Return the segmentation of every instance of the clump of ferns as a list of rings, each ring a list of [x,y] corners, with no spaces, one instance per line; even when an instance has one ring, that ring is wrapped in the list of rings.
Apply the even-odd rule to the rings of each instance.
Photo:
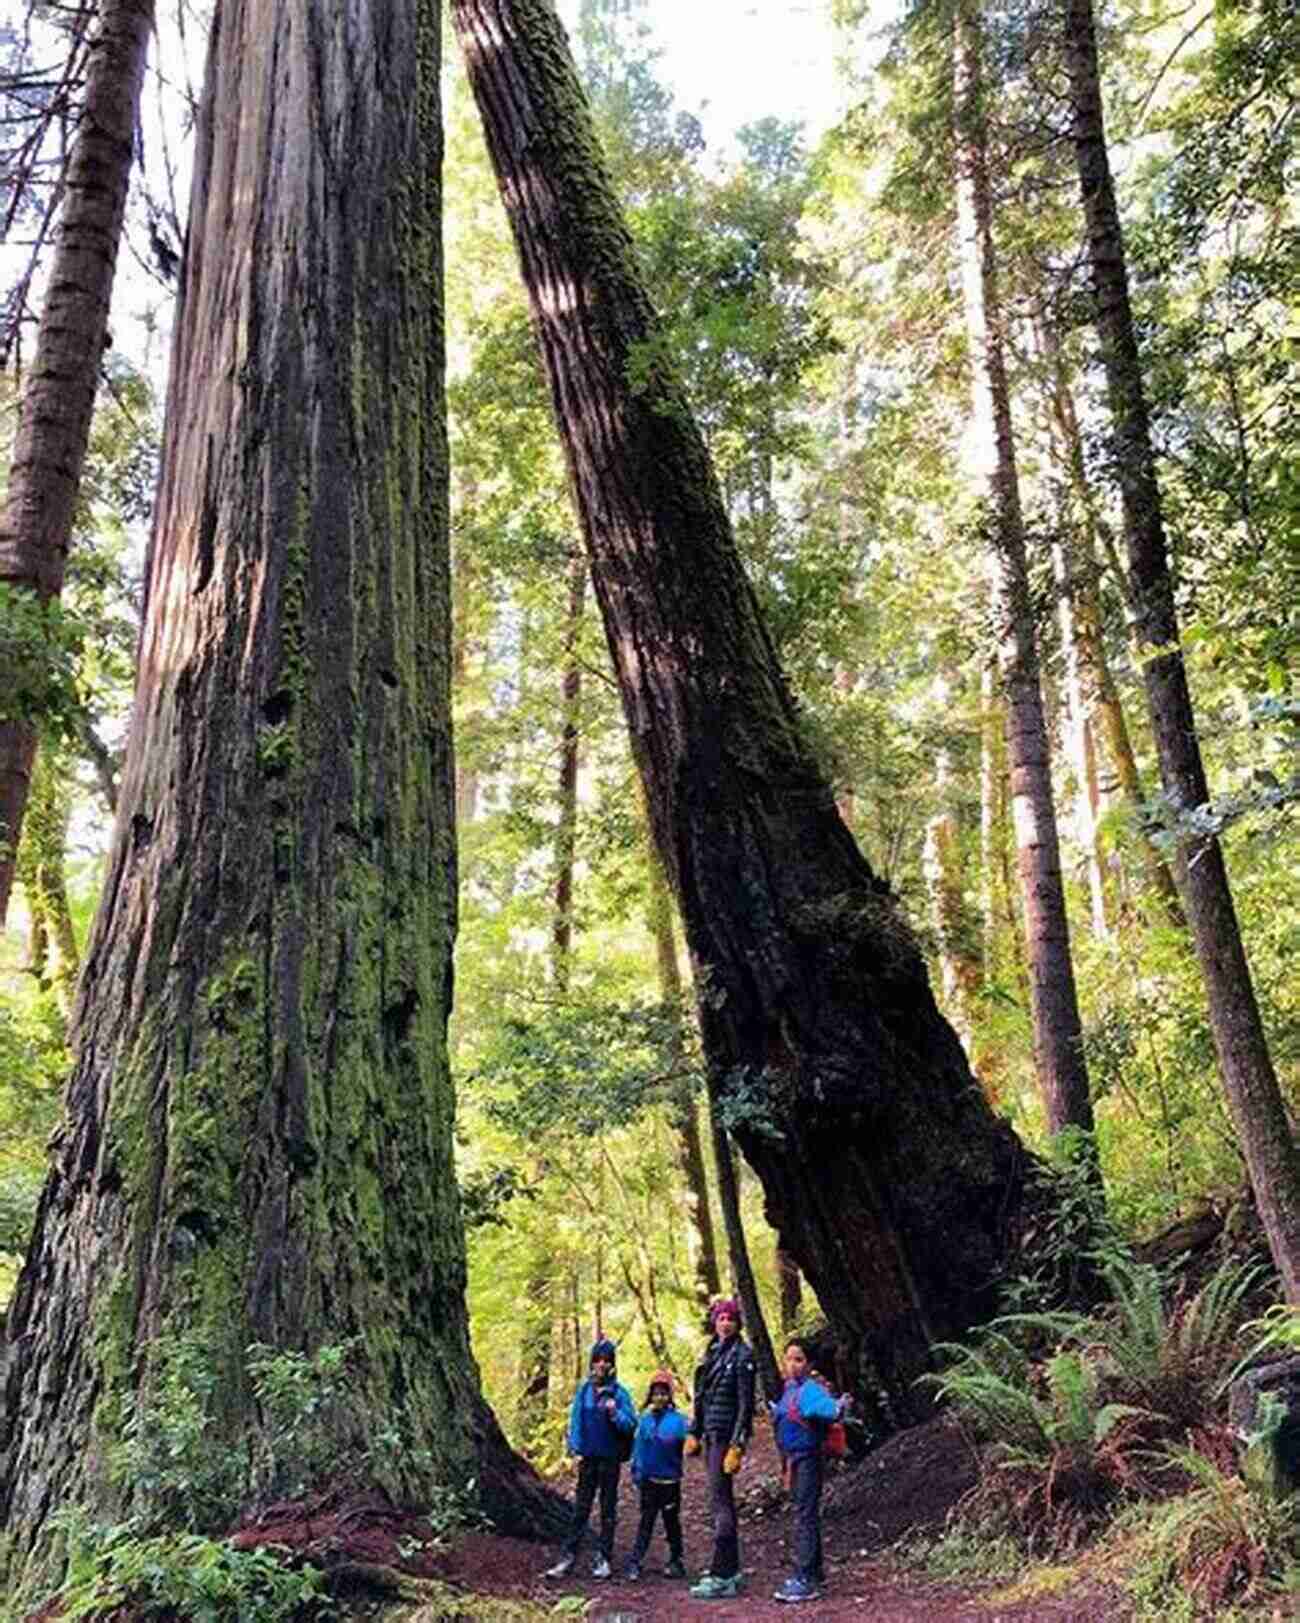
[[[1075,1548],[1108,1520],[1126,1497],[1163,1495],[1171,1491],[1158,1445],[1179,1441],[1210,1449],[1221,1431],[1212,1417],[1217,1393],[1240,1341],[1247,1297],[1259,1270],[1226,1264],[1195,1295],[1170,1301],[1156,1269],[1114,1256],[1100,1264],[1112,1298],[1106,1308],[1090,1315],[1061,1313],[1012,1315],[993,1322],[972,1345],[945,1344],[940,1350],[951,1360],[945,1372],[929,1378],[978,1440],[985,1469],[962,1514],[1007,1527],[1036,1549],[1058,1553]]]

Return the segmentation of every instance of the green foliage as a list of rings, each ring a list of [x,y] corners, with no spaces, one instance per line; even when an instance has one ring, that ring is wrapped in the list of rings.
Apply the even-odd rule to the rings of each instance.
[[[54,734],[73,732],[80,705],[78,670],[85,641],[85,625],[57,599],[44,600],[31,592],[0,581],[0,723],[17,721],[40,726]]]
[[[132,1616],[146,1618],[182,1617],[190,1623],[288,1623],[292,1620],[323,1619],[339,1615],[326,1596],[326,1575],[315,1566],[286,1566],[282,1552],[271,1546],[244,1550],[190,1531],[145,1536],[134,1522],[106,1526],[89,1522],[77,1513],[64,1511],[55,1520],[67,1539],[68,1573],[59,1595],[62,1616],[71,1619],[103,1617],[129,1604]]]
[[[1186,1448],[1169,1450],[1166,1462],[1191,1486],[1172,1502],[1149,1510],[1145,1556],[1133,1573],[1129,1584],[1137,1598],[1162,1616],[1222,1616],[1229,1605],[1280,1601],[1285,1592],[1293,1598],[1300,1590],[1300,1505],[1295,1498],[1280,1501],[1251,1487],[1240,1475],[1227,1473],[1201,1453]]]
[[[208,1533],[228,1525],[244,1506],[306,1496],[320,1486],[351,1474],[361,1479],[369,1468],[380,1475],[410,1461],[409,1443],[395,1425],[372,1429],[364,1443],[355,1442],[348,1395],[354,1379],[347,1345],[324,1345],[311,1354],[254,1344],[246,1350],[245,1366],[251,1390],[255,1424],[243,1416],[234,1435],[213,1406],[221,1383],[212,1347],[196,1338],[163,1338],[154,1345],[150,1385],[131,1403],[108,1461],[111,1475],[127,1498],[141,1507],[135,1525],[142,1534],[177,1528]],[[474,1484],[458,1488],[438,1514],[463,1522],[470,1509]]]

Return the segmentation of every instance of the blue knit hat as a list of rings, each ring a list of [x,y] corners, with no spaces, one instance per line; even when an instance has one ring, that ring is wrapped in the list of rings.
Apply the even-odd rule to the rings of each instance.
[[[615,1345],[610,1339],[600,1338],[592,1346],[589,1358],[589,1366],[599,1358],[608,1361],[612,1366],[616,1361],[616,1350]]]

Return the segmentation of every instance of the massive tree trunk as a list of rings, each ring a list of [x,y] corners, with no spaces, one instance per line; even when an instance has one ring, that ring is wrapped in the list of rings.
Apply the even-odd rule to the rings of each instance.
[[[1142,647],[1142,667],[1165,797],[1176,819],[1207,803],[1208,792],[1183,659],[1163,525],[1163,514],[1129,289],[1125,251],[1106,147],[1092,0],[1066,0],[1064,45],[1070,84],[1072,132],[1084,210],[1097,325],[1114,424],[1116,468],[1121,491],[1130,583]],[[1210,1025],[1223,1083],[1245,1156],[1257,1204],[1288,1302],[1300,1304],[1300,1161],[1264,1034],[1219,841],[1175,826],[1180,889],[1206,988]]]
[[[439,10],[435,0],[322,9],[298,0],[225,0],[217,12],[207,76],[132,727],[110,867],[80,989],[75,1033],[78,1056],[28,1258],[11,1305],[0,1456],[0,1506],[21,1580],[50,1563],[50,1511],[79,1502],[113,1517],[150,1508],[148,1483],[114,1476],[111,1456],[168,1340],[197,1344],[212,1375],[213,1445],[242,1447],[257,1424],[242,1361],[251,1341],[291,1349],[352,1343],[351,1402],[331,1428],[341,1474],[412,1500],[477,1475],[497,1519],[512,1520],[509,1455],[480,1397],[466,1329],[464,1246],[452,1158],[452,1096],[444,1046],[456,904],[449,714],[446,464],[441,321]],[[395,1458],[370,1451],[378,1430],[396,1428],[405,1446]]]
[[[66,178],[58,241],[37,333],[36,354],[21,401],[6,504],[0,526],[0,581],[47,603],[61,594],[75,506],[86,454],[134,149],[134,133],[154,12],[154,0],[103,0],[86,70],[86,89]],[[39,718],[5,714],[0,721],[0,927],[7,914],[17,847],[30,788]]]
[[[966,324],[971,347],[972,428],[988,442],[978,459],[987,488],[1001,672],[1008,710],[1012,801],[1028,952],[1035,1067],[1051,1134],[1070,1127],[1091,1133],[1094,1124],[1072,960],[1031,597],[1005,357],[1005,333],[992,228],[992,200],[987,161],[979,21],[971,0],[962,0],[957,9],[954,58],[958,225]]]
[[[987,1107],[950,1025],[939,1015],[912,932],[838,817],[831,788],[806,738],[735,547],[709,457],[671,364],[596,143],[588,111],[551,0],[454,0],[453,9],[517,245],[657,846],[679,903],[694,968],[712,1096],[764,1187],[768,1217],[823,1303],[843,1346],[868,1357],[899,1390],[925,1361],[929,1342],[988,1314],[1026,1202],[1031,1157]]]

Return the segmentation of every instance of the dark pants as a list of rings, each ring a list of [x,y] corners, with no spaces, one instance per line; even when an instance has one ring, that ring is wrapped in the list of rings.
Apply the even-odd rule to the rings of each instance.
[[[723,1472],[722,1463],[729,1446],[729,1441],[709,1437],[706,1442],[706,1461],[711,1493],[711,1508],[714,1532],[714,1547],[709,1571],[715,1578],[732,1578],[739,1572],[739,1546],[732,1476]]]
[[[796,1577],[817,1585],[825,1581],[819,1511],[824,1471],[823,1458],[819,1450],[790,1458],[790,1491],[794,1509],[794,1548]]]
[[[657,1517],[661,1514],[671,1559],[681,1561],[683,1554],[682,1530],[680,1514],[681,1500],[681,1483],[677,1481],[663,1481],[643,1480],[640,1485],[640,1518],[636,1537],[630,1560],[639,1564],[650,1545]]]
[[[580,1459],[575,1500],[570,1528],[564,1547],[569,1555],[576,1556],[585,1533],[593,1504],[598,1491],[600,1500],[600,1551],[607,1561],[612,1558],[616,1518],[618,1488],[621,1463],[618,1459],[585,1456]]]

